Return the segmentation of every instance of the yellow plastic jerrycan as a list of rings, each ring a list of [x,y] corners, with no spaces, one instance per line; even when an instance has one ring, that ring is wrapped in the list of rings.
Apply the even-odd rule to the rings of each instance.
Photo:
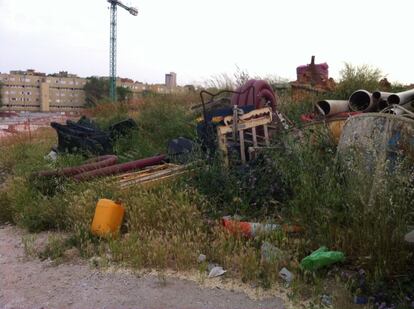
[[[97,204],[91,228],[92,234],[99,236],[112,236],[117,234],[121,225],[125,211],[123,206],[120,204],[108,199],[100,199]]]

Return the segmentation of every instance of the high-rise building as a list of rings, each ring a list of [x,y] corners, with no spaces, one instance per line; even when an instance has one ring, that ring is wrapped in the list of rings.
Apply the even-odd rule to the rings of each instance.
[[[168,90],[169,89],[173,89],[177,87],[177,82],[176,73],[172,72],[171,72],[165,75],[165,84]]]

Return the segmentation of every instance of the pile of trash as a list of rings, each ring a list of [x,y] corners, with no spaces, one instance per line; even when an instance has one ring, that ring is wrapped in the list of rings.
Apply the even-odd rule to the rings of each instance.
[[[95,123],[83,115],[77,122],[71,120],[67,120],[65,125],[56,122],[52,122],[51,125],[56,131],[58,136],[58,145],[57,150],[60,152],[77,153],[97,155],[105,155],[113,153],[113,142],[121,136],[123,136],[132,130],[136,130],[139,128],[133,119],[127,119],[119,122],[111,126],[108,131],[101,130]]]

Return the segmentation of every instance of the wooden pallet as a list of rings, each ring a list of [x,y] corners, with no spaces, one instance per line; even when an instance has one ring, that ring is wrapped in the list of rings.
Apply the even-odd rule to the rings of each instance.
[[[238,141],[240,146],[240,155],[241,161],[244,165],[246,162],[246,147],[250,144],[254,147],[258,147],[260,145],[270,146],[268,126],[272,121],[272,111],[270,107],[257,109],[242,115],[238,115],[236,111],[233,116],[228,116],[224,118],[224,125],[217,126],[218,146],[223,156],[223,160],[227,166],[229,164],[228,153],[228,142],[231,141],[235,142]],[[258,134],[259,131],[263,132],[263,136]]]
[[[121,190],[124,190],[133,186],[140,186],[149,187],[160,183],[165,181],[174,179],[181,176],[189,173],[193,168],[189,165],[179,165],[167,163],[162,165],[152,166],[136,172],[129,173],[123,174],[116,176],[115,180],[118,184]]]

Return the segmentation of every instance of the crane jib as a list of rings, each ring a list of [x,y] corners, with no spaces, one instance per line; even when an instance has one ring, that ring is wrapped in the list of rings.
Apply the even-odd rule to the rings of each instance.
[[[113,5],[117,5],[121,7],[130,12],[131,15],[137,16],[138,12],[138,10],[137,9],[133,7],[129,7],[125,5],[120,1],[116,0],[106,0]]]

